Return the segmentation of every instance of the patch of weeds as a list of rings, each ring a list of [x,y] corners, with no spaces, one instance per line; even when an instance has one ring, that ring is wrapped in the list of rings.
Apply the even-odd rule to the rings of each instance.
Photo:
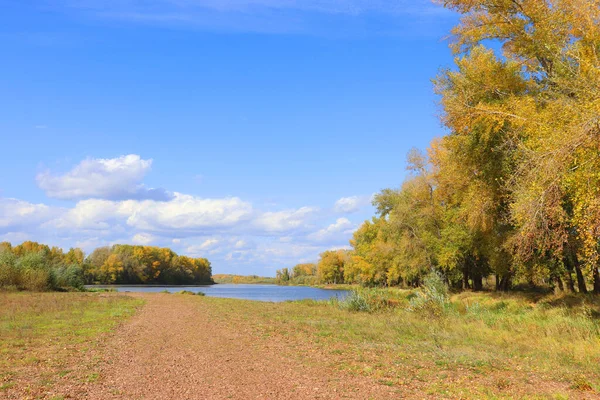
[[[85,380],[87,381],[85,382],[94,382],[98,380],[100,376],[99,373],[92,373],[88,375]]]
[[[203,292],[197,292],[196,295],[199,296],[203,297],[207,295]]]
[[[420,289],[416,291],[415,296],[410,299],[410,305],[409,310],[427,315],[427,316],[440,317],[445,313],[449,305],[449,291],[447,286],[439,273],[432,271],[424,278],[423,284]]]
[[[343,300],[330,300],[331,304],[337,305],[341,309],[354,312],[364,312],[371,313],[393,308],[400,304],[399,299],[392,298],[391,291],[383,289],[365,288],[360,288],[358,289],[353,289]]]
[[[15,383],[13,382],[5,382],[7,383],[0,384],[0,390],[7,390],[15,386]]]
[[[511,384],[509,380],[507,378],[501,377],[502,378],[498,378],[495,383],[496,387],[500,390],[504,390],[508,388]]]
[[[177,292],[177,294],[188,295],[195,295],[195,293],[190,291],[184,290]]]
[[[575,378],[571,387],[573,389],[581,391],[593,391],[593,389],[592,384],[582,375]]]

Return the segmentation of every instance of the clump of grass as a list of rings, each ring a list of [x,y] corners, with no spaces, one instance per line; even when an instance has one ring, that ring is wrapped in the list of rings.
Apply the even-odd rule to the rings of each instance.
[[[177,292],[177,294],[190,295],[195,295],[195,293],[190,291],[184,290]]]
[[[593,391],[593,389],[592,385],[585,377],[580,375],[575,378],[571,387],[573,389],[581,391]]]
[[[207,295],[203,292],[200,292],[200,291],[195,294],[198,296],[205,296]]]
[[[172,293],[168,290],[164,290],[159,293],[165,294],[169,294]]]
[[[335,299],[333,300],[340,309],[356,312],[365,312],[370,313],[393,308],[400,304],[400,300],[394,298],[392,291],[384,289],[364,288],[352,289],[347,296],[341,300]]]
[[[424,278],[423,284],[410,299],[410,305],[409,310],[426,314],[426,315],[439,317],[448,309],[449,303],[449,292],[448,287],[439,273],[433,271]]]
[[[112,288],[87,288],[83,290],[83,291],[91,293],[116,293],[117,291],[116,289]]]

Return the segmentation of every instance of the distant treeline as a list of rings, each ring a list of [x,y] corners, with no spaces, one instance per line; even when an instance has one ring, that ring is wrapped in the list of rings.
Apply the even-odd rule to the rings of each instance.
[[[65,290],[82,289],[84,284],[167,284],[171,285],[212,283],[210,262],[203,258],[192,258],[178,255],[170,249],[147,246],[115,245],[111,247],[100,247],[86,257],[82,249],[74,248],[65,253],[62,249],[28,241],[14,247],[8,242],[0,243],[0,288],[9,289],[42,291],[47,290]]]
[[[282,285],[290,284],[297,285],[315,285],[321,283],[327,283],[317,276],[318,269],[316,264],[308,263],[295,265],[292,269],[284,268],[276,272],[276,283]],[[343,283],[341,280],[337,283]]]
[[[263,277],[255,275],[244,276],[240,275],[221,274],[212,275],[214,282],[224,284],[275,284],[276,282],[275,278],[269,277]]]

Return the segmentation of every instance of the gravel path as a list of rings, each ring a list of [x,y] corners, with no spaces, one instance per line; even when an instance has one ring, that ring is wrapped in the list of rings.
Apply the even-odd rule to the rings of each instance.
[[[282,338],[262,338],[253,333],[251,321],[243,324],[228,322],[210,313],[210,304],[195,296],[156,294],[132,294],[146,299],[146,305],[107,342],[102,355],[105,361],[100,367],[98,381],[85,386],[84,392],[77,393],[74,397],[93,399],[353,399],[389,399],[399,396],[386,386],[378,384],[366,378],[344,374],[319,364],[307,366],[294,359],[287,359],[281,349],[295,345]]]

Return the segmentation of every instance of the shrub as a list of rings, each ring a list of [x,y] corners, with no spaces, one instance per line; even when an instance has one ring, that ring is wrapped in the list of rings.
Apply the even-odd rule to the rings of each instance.
[[[449,304],[449,293],[448,288],[440,274],[435,271],[433,271],[424,278],[423,284],[410,300],[410,305],[409,310],[417,312],[421,312],[433,316],[441,316],[446,310]]]
[[[12,287],[17,288],[19,285],[19,273],[16,267],[16,258],[12,252],[8,251],[2,251],[0,254],[0,287],[5,288]]]
[[[59,290],[72,290],[70,289],[83,290],[83,269],[77,264],[68,265],[58,262],[52,262],[51,258],[43,251],[39,251],[29,252],[19,256],[8,250],[0,252],[0,288],[7,289],[36,291]]]
[[[75,265],[62,265],[58,267],[51,270],[51,286],[55,289],[60,289],[73,288],[79,290],[83,290],[84,286],[84,282],[83,271],[79,266]]]
[[[360,288],[352,290],[344,299],[337,301],[338,307],[345,310],[357,312],[374,312],[395,307],[400,304],[400,300],[392,298],[392,293],[387,289]]]

